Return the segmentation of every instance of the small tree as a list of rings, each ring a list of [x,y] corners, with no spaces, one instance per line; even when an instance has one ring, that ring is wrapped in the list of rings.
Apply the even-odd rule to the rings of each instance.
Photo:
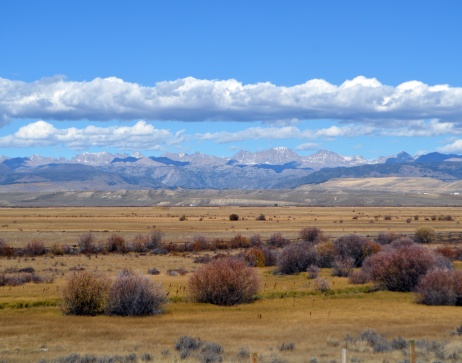
[[[253,268],[247,266],[244,261],[234,258],[222,258],[201,267],[190,277],[189,284],[189,289],[191,297],[195,302],[209,303],[218,305],[231,306],[236,304],[252,302],[260,287],[260,280],[256,272]]]
[[[91,316],[103,313],[106,306],[106,299],[110,284],[110,280],[103,275],[85,271],[72,274],[68,279],[64,287],[61,292],[62,298],[62,303],[61,307],[63,312],[70,315],[91,315]]]
[[[239,216],[236,214],[230,214],[229,216],[229,220],[232,221],[237,221],[239,220]]]

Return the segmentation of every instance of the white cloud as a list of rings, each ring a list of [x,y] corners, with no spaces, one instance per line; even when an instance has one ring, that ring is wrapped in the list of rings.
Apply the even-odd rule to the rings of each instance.
[[[333,126],[324,129],[304,130],[294,126],[278,127],[254,127],[235,132],[222,131],[213,133],[209,132],[204,134],[195,134],[196,138],[203,140],[210,140],[222,144],[249,140],[268,139],[272,139],[272,140],[293,138],[298,139],[308,139],[310,140],[322,138],[349,137],[361,136],[370,134],[374,132],[375,128],[368,126],[362,126],[362,127],[351,125],[346,126]]]
[[[144,121],[140,121],[132,126],[120,126],[102,127],[90,126],[80,129],[74,127],[65,129],[60,129],[56,128],[51,124],[41,120],[22,127],[15,133],[4,137],[0,137],[0,147],[31,147],[57,145],[64,145],[72,149],[77,150],[85,149],[92,146],[101,147],[116,147],[125,150],[154,150],[159,149],[160,145],[169,145],[182,142],[185,138],[184,131],[180,131],[173,135],[169,130],[158,129]]]
[[[294,149],[301,151],[312,150],[316,150],[320,148],[320,145],[316,143],[312,143],[308,142],[309,143],[304,143],[300,145],[299,145]]]
[[[444,153],[461,153],[462,151],[462,139],[457,139],[452,143],[442,147],[438,148],[437,151]]]
[[[253,121],[294,123],[298,120],[323,119],[368,123],[382,127],[405,127],[409,121],[432,119],[458,123],[462,118],[462,88],[440,85],[430,86],[418,81],[406,82],[395,87],[384,85],[375,79],[359,76],[340,85],[334,85],[324,80],[315,79],[290,87],[279,86],[269,83],[243,84],[235,80],[202,80],[191,77],[170,81],[159,82],[155,86],[149,87],[127,82],[115,77],[95,79],[83,82],[68,81],[61,77],[39,80],[31,83],[0,78],[0,125],[13,118],[40,118],[46,120],[76,120],[85,119],[98,121],[147,119],[152,120],[215,121]]]

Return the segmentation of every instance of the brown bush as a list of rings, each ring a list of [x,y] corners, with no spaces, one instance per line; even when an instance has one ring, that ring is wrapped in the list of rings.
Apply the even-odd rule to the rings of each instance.
[[[333,245],[336,253],[336,258],[343,260],[350,258],[353,260],[353,267],[361,267],[363,262],[367,257],[380,251],[381,250],[381,246],[371,241],[366,237],[354,234],[344,236],[340,237],[335,240]]]
[[[323,231],[320,229],[316,227],[309,227],[302,229],[299,233],[299,237],[302,241],[314,243],[319,243],[323,241],[325,241],[325,237]]]
[[[236,214],[230,214],[229,216],[229,220],[232,221],[237,221],[239,220],[239,216]]]
[[[265,256],[262,250],[263,249],[255,248],[251,248],[246,252],[244,257],[249,266],[254,267],[264,267],[265,265]]]
[[[15,253],[14,249],[7,244],[4,240],[0,238],[0,256],[8,257],[12,257],[16,254]]]
[[[139,273],[128,270],[123,270],[118,274],[109,291],[106,309],[107,314],[111,315],[130,316],[140,316],[153,315],[161,313],[166,302],[166,294],[162,289],[161,285],[153,282],[146,276],[144,276]]]
[[[113,234],[107,240],[106,244],[106,248],[108,252],[122,253],[126,253],[129,252],[129,251],[125,238],[119,235]]]
[[[400,238],[405,237],[404,235],[400,233],[388,232],[378,232],[376,239],[375,237],[375,242],[381,245],[387,245]]]
[[[428,305],[456,305],[458,298],[456,291],[456,279],[461,278],[461,274],[456,274],[450,270],[436,269],[429,272],[421,278],[416,288],[417,300],[421,303]]]
[[[206,237],[198,234],[193,237],[193,241],[189,245],[189,250],[196,252],[208,250],[212,249],[212,245],[211,245]]]
[[[146,244],[146,248],[149,250],[154,250],[165,247],[164,246],[163,241],[164,234],[162,231],[158,230],[154,230],[149,236],[149,240]]]
[[[285,247],[280,253],[278,257],[277,264],[277,269],[279,273],[286,274],[293,274],[306,271],[310,265],[316,265],[317,261],[317,254],[316,250],[313,245],[305,242],[299,242],[301,243],[292,244]]]
[[[68,279],[63,289],[61,290],[62,302],[61,308],[65,314],[76,315],[91,315],[91,316],[103,313],[106,307],[106,300],[110,285],[110,280],[103,275],[85,271],[82,271],[71,275]]]
[[[286,239],[281,233],[277,232],[278,233],[273,233],[270,237],[267,242],[267,245],[280,248],[283,247],[284,247],[290,244],[290,240]]]
[[[248,239],[240,234],[238,234],[232,238],[231,239],[229,242],[229,246],[232,248],[247,248],[251,247],[251,245]]]
[[[192,275],[189,280],[189,289],[191,298],[195,301],[198,302],[229,306],[237,304],[250,302],[255,298],[260,286],[260,281],[258,275],[254,269],[245,265],[244,261],[234,258],[222,258],[203,266]]]
[[[85,254],[92,253],[97,253],[96,240],[94,236],[91,232],[87,232],[82,234],[79,237],[78,246],[79,244],[79,251],[82,253],[87,253]]]
[[[36,256],[43,255],[47,252],[45,247],[44,242],[38,240],[34,240],[30,242],[29,242],[23,250],[24,254],[30,256]]]
[[[278,255],[278,251],[273,247],[267,246],[262,247],[262,249],[264,255],[265,261],[265,266],[275,266],[277,263]]]
[[[336,251],[333,242],[328,241],[330,242],[326,242],[316,245],[316,249],[318,256],[318,266],[322,268],[328,268],[332,267],[332,265],[335,259],[336,255]]]
[[[424,226],[418,228],[415,233],[415,237],[414,238],[417,243],[433,243],[436,237],[436,234],[433,228],[428,226]]]
[[[149,242],[149,236],[147,235],[141,234],[137,234],[133,239],[130,249],[134,252],[142,253],[147,251],[147,246]]]
[[[252,247],[262,247],[264,243],[260,235],[259,234],[255,234],[249,237],[249,242]]]
[[[413,290],[421,278],[430,271],[437,268],[444,268],[452,266],[448,260],[434,252],[428,249],[415,244],[399,247],[383,251],[371,256],[364,261],[362,271],[367,274],[370,279],[375,282],[381,287],[393,291],[397,291],[408,292]]]

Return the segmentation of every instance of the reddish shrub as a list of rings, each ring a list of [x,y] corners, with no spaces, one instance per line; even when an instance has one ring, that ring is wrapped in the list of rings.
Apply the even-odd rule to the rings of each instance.
[[[365,259],[367,257],[381,250],[381,246],[371,241],[367,238],[363,236],[352,234],[349,235],[344,236],[337,238],[334,242],[334,248],[336,252],[337,258],[344,260],[350,257],[353,261],[353,267],[360,267]]]
[[[428,305],[455,305],[457,301],[457,298],[455,290],[455,276],[454,272],[449,270],[436,269],[429,272],[421,278],[416,288],[417,298],[419,302]]]
[[[316,227],[309,227],[302,229],[299,233],[299,238],[305,242],[318,243],[322,242],[325,238],[324,234],[321,229],[320,229]]]
[[[148,250],[147,246],[149,242],[149,236],[141,234],[137,234],[134,238],[131,245],[131,248],[133,252],[144,252]]]
[[[394,241],[403,237],[406,237],[402,234],[391,232],[379,232],[376,237],[375,242],[381,245],[386,245],[390,244]]]
[[[29,243],[26,246],[23,251],[25,255],[32,256],[37,256],[46,254],[46,249],[44,244],[42,241],[34,240]]]
[[[229,241],[230,248],[249,248],[251,245],[248,239],[240,234],[239,234],[235,236]]]
[[[221,250],[229,249],[229,243],[227,242],[222,239],[215,239],[213,242],[214,246],[215,244],[216,249]]]
[[[247,266],[244,261],[234,258],[222,258],[214,261],[206,265],[204,265],[191,276],[189,282],[189,289],[191,297],[194,301],[219,305],[231,306],[237,304],[250,302],[255,298],[260,286],[260,281],[258,275],[254,269]]]
[[[11,257],[15,255],[15,253],[14,249],[7,244],[4,240],[0,238],[0,256],[9,257]]]
[[[353,271],[349,276],[349,283],[354,284],[364,284],[368,282],[368,275],[361,270],[359,271]]]
[[[430,271],[437,268],[444,268],[451,265],[448,260],[428,249],[415,244],[413,245],[400,247],[380,252],[371,256],[364,261],[363,268],[363,272],[367,274],[371,280],[375,282],[385,289],[393,291],[412,291],[417,284],[420,278]]]
[[[106,247],[108,252],[125,253],[129,252],[128,251],[128,247],[127,245],[124,237],[114,234],[107,239]]]
[[[292,244],[285,247],[280,253],[277,262],[278,272],[285,274],[293,274],[306,271],[309,266],[317,264],[317,253],[315,248],[309,243],[302,242],[300,243]]]
[[[348,277],[352,274],[354,270],[354,266],[355,262],[353,258],[349,257],[338,257],[334,260],[332,272],[332,276],[344,277]]]
[[[87,232],[79,236],[79,242],[78,240],[79,249],[81,253],[93,253],[97,252],[96,241],[94,236],[91,232]]]
[[[277,232],[272,234],[267,242],[267,245],[280,248],[286,246],[290,244],[290,240],[286,239],[281,233]]]
[[[197,252],[200,251],[209,250],[211,246],[209,242],[205,236],[201,235],[195,235],[193,239],[193,242],[189,244],[189,250]]]

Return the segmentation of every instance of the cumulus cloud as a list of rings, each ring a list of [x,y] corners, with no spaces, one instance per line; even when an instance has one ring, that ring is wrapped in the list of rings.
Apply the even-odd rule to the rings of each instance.
[[[61,77],[25,82],[0,78],[0,124],[15,118],[38,118],[46,120],[134,120],[139,119],[156,120],[205,121],[256,121],[292,124],[298,120],[329,119],[348,122],[359,121],[382,127],[405,127],[408,121],[432,119],[458,123],[462,116],[462,88],[440,85],[430,86],[418,81],[406,82],[395,87],[382,84],[376,79],[359,76],[340,85],[335,85],[320,79],[310,80],[302,84],[289,87],[277,86],[268,82],[251,84],[243,84],[236,80],[203,80],[189,77],[172,81],[162,81],[150,87],[124,81],[116,77],[100,78],[82,82],[68,81]]]
[[[438,136],[448,134],[458,134],[462,133],[462,128],[456,124],[451,122],[440,122],[434,119],[429,121],[420,120],[416,121],[409,121],[405,127],[399,127],[395,129],[389,130],[386,129],[381,132],[381,135],[386,136],[395,136],[410,137],[421,136],[419,137]]]
[[[81,150],[92,146],[103,147],[114,147],[126,150],[154,150],[159,149],[161,145],[171,145],[180,143],[185,140],[184,131],[180,131],[173,134],[169,130],[158,129],[144,121],[140,121],[132,126],[123,126],[97,127],[92,125],[79,129],[74,127],[61,129],[55,127],[49,123],[41,120],[22,127],[15,133],[11,135],[0,137],[0,147],[30,147],[60,145],[64,145],[75,150]]]
[[[438,148],[437,151],[444,153],[461,153],[462,151],[462,139],[458,139],[453,142],[452,143],[442,147]]]

